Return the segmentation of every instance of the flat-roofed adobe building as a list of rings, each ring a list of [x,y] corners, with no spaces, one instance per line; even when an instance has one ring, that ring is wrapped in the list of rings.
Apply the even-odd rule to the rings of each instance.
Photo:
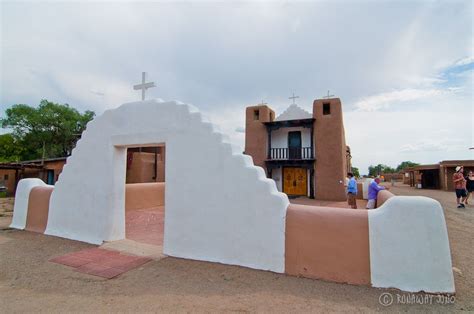
[[[404,183],[414,187],[420,185],[421,188],[428,189],[439,189],[447,191],[453,191],[454,189],[453,176],[455,172],[455,168],[458,166],[464,166],[464,175],[466,176],[469,171],[474,171],[474,160],[445,160],[447,161],[442,161],[436,164],[426,165],[419,165],[405,169]]]
[[[254,164],[264,168],[268,177],[275,180],[278,190],[292,196],[305,196],[322,200],[329,200],[340,201],[346,199],[345,189],[344,185],[346,174],[351,168],[351,159],[350,148],[346,145],[343,118],[342,105],[339,98],[330,98],[328,99],[316,99],[313,103],[313,113],[308,112],[294,104],[290,105],[287,110],[277,117],[272,109],[266,105],[251,106],[246,108],[246,122],[245,153],[253,157]]]

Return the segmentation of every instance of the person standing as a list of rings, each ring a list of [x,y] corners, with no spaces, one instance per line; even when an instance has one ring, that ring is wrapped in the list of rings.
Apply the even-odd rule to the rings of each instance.
[[[352,209],[357,209],[356,196],[357,198],[357,183],[354,177],[353,173],[349,172],[350,173],[347,173],[348,180],[347,187],[347,193],[348,205],[350,205]]]
[[[472,171],[469,171],[468,176],[464,179],[466,179],[466,186],[467,194],[465,202],[466,205],[468,205],[468,201],[470,197],[474,191],[474,175]]]
[[[466,191],[466,179],[464,178],[463,171],[464,170],[462,166],[457,166],[455,170],[457,170],[456,171],[453,176],[453,180],[456,196],[457,206],[458,204],[457,208],[465,208],[464,202],[465,202],[467,194]]]
[[[381,185],[380,184],[380,178],[376,177],[369,185],[368,190],[368,202],[366,208],[369,209],[374,209],[376,205],[377,198],[379,191],[387,189],[387,188]]]

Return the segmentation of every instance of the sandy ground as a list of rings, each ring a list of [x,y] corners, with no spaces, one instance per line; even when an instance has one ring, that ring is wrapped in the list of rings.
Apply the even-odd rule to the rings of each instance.
[[[474,231],[474,206],[463,210],[456,209],[452,193],[439,191],[417,190],[404,186],[392,188],[393,193],[407,195],[424,195],[435,198],[441,202],[445,210],[453,258],[453,265],[461,271],[455,273],[457,294],[455,304],[439,305],[435,297],[430,304],[418,305],[397,303],[397,294],[405,295],[395,290],[383,290],[362,286],[354,286],[294,277],[239,267],[167,257],[150,263],[110,280],[74,272],[70,268],[48,262],[49,258],[93,246],[87,244],[28,232],[7,229],[11,216],[0,211],[0,312],[144,312],[148,311],[177,312],[362,312],[388,311],[395,312],[433,312],[474,311],[474,285],[472,240]],[[379,302],[379,296],[387,291],[396,298],[392,306],[384,307]]]

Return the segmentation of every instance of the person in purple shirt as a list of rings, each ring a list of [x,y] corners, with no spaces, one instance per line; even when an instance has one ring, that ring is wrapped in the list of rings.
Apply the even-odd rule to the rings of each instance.
[[[379,185],[380,183],[380,178],[376,178],[369,184],[368,191],[368,198],[367,209],[374,209],[376,205],[377,197],[379,191],[387,189],[387,188],[381,185]]]

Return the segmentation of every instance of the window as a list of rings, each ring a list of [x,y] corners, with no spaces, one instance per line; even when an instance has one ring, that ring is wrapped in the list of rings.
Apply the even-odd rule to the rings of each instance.
[[[259,110],[254,110],[254,120],[259,120]]]
[[[6,182],[9,178],[9,175],[7,174],[4,175],[4,179]]]
[[[330,103],[323,103],[323,115],[330,115]]]

